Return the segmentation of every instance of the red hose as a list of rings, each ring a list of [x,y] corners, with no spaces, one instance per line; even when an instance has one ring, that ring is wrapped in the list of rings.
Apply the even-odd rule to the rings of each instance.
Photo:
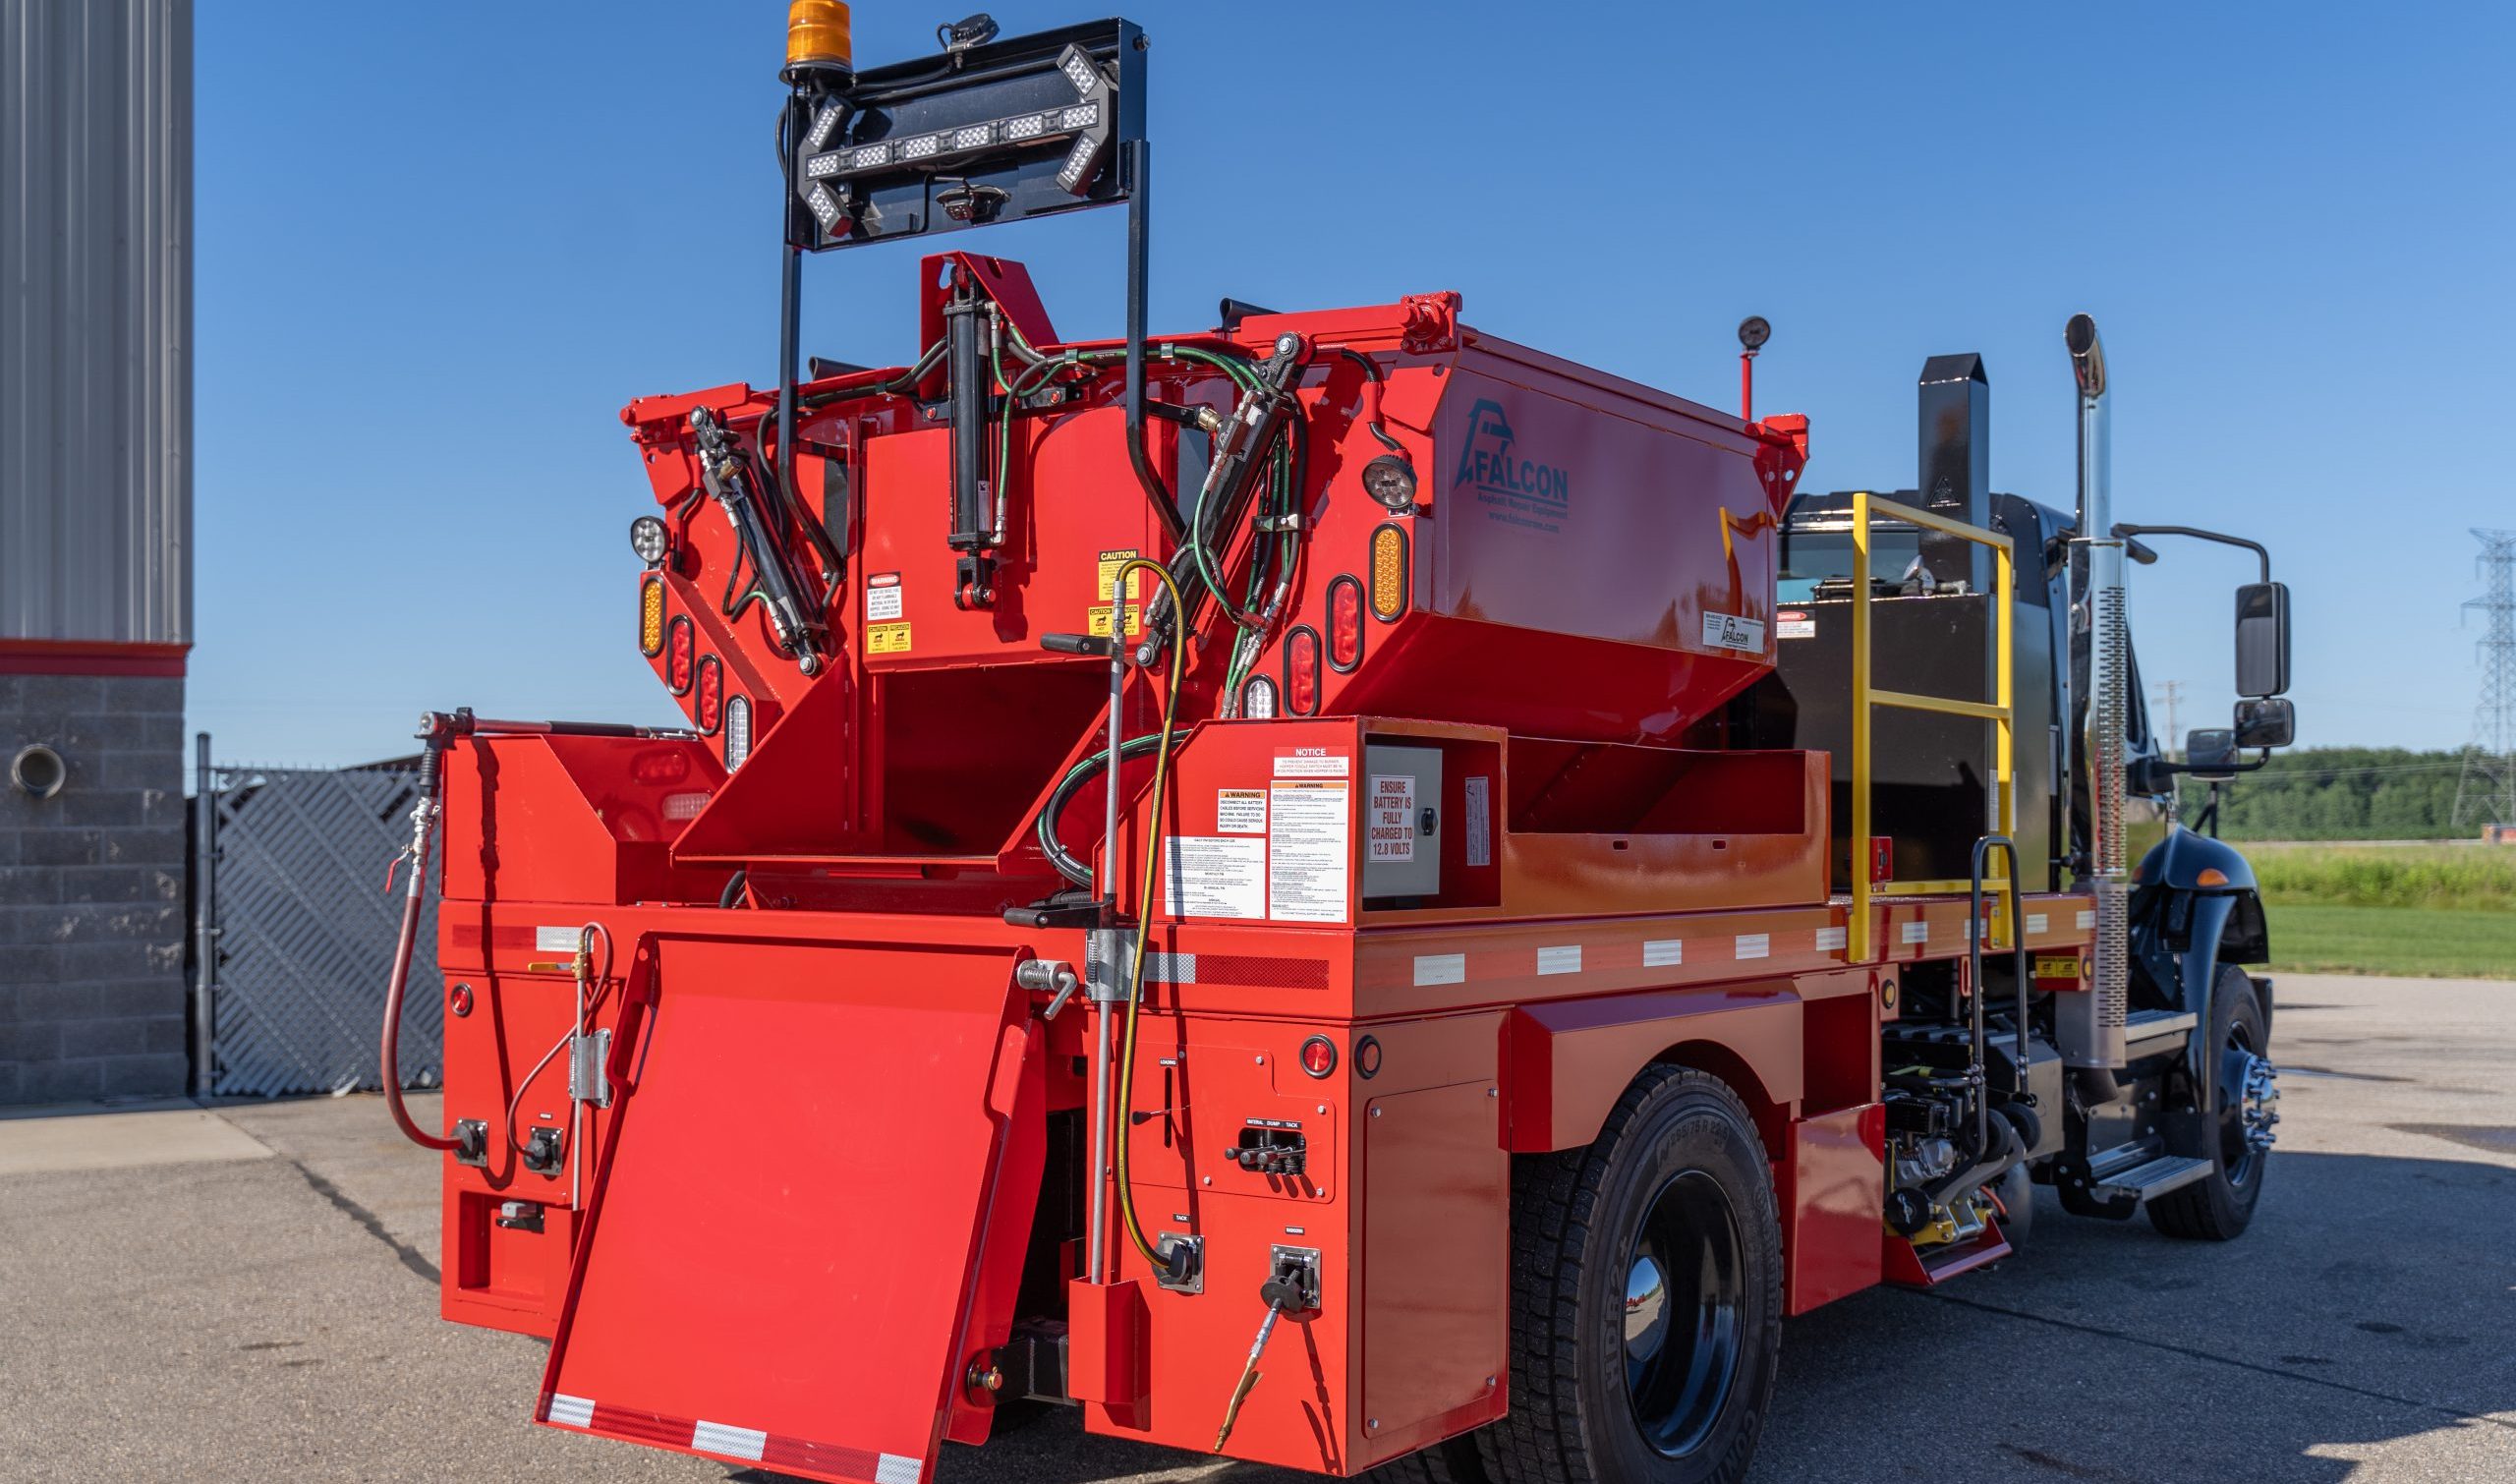
[[[388,1109],[400,1132],[413,1143],[432,1151],[449,1152],[460,1147],[455,1139],[427,1133],[412,1119],[404,1101],[399,1077],[398,1043],[405,989],[422,913],[429,841],[437,812],[439,748],[432,743],[424,747],[421,770],[419,814],[414,830],[412,868],[384,1008],[380,1050],[382,1086]]]

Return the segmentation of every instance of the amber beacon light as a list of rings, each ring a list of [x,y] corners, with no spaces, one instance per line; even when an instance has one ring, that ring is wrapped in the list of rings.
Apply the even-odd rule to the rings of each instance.
[[[853,78],[849,7],[841,0],[790,0],[784,79],[792,85],[811,77],[830,82],[842,87]]]

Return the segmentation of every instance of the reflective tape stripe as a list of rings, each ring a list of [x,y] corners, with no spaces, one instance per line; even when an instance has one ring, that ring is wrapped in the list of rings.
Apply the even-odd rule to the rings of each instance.
[[[2084,910],[2077,913],[2076,922],[2078,929],[2085,930],[2092,929],[2095,924],[2095,913],[2091,910]]]
[[[1917,944],[1926,942],[1929,935],[1929,928],[1926,921],[1906,922],[1900,926],[1900,942],[1906,944]]]
[[[554,1394],[550,1397],[545,1415],[548,1422],[573,1427],[590,1428],[596,1403],[589,1398]]]
[[[1418,987],[1463,983],[1465,978],[1465,958],[1463,953],[1416,955],[1413,961],[1413,984]]]
[[[2031,935],[2040,935],[2048,932],[2048,917],[2043,913],[2030,913],[2026,917],[2027,931]]]
[[[895,1455],[881,1454],[875,1475],[876,1484],[919,1484],[922,1472],[922,1460]]]
[[[1735,957],[1740,960],[1760,959],[1767,957],[1770,952],[1770,934],[1742,934],[1735,937]]]
[[[1543,946],[1536,950],[1536,972],[1540,975],[1554,975],[1579,972],[1582,965],[1582,950],[1579,944]]]
[[[1197,955],[1193,953],[1174,953],[1147,950],[1144,976],[1147,981],[1177,985],[1193,985],[1197,983]]]
[[[760,1461],[770,1435],[763,1431],[699,1420],[694,1425],[691,1446],[694,1450]]]
[[[1647,967],[1661,967],[1682,965],[1684,961],[1684,940],[1646,940],[1642,944],[1642,964]]]
[[[1815,948],[1821,952],[1833,951],[1846,949],[1848,945],[1848,927],[1829,927],[1815,930]]]

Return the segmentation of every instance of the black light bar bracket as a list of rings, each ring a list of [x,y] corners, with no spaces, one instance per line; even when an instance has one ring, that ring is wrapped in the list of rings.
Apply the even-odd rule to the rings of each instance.
[[[864,71],[844,92],[803,96],[792,143],[789,246],[815,252],[1125,202],[1132,187],[1118,160],[1126,144],[1143,139],[1144,37],[1132,22],[1111,19],[950,49],[939,57]]]

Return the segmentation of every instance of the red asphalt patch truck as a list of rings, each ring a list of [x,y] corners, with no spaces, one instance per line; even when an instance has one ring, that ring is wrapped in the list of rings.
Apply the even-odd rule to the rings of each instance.
[[[797,0],[779,123],[789,228],[779,384],[639,399],[622,414],[653,497],[634,523],[636,642],[688,719],[676,729],[428,715],[414,852],[440,876],[446,1068],[443,1127],[403,1129],[443,1156],[444,1317],[550,1339],[536,1422],[817,1480],[923,1484],[944,1442],[982,1444],[1004,1406],[1075,1404],[1088,1431],[1318,1471],[1509,1483],[1738,1479],[1768,1410],[1782,1319],[1882,1283],[1935,1286],[2018,1250],[2039,1182],[2069,1211],[2224,1240],[2251,1219],[2276,1123],[2262,911],[2243,858],[2165,816],[2176,771],[2225,772],[2288,737],[2286,594],[2268,575],[2239,591],[2237,723],[2179,763],[2148,733],[2123,603],[2124,558],[2150,554],[2109,511],[2103,350],[2084,315],[2066,333],[2080,410],[2081,488],[2067,511],[1990,488],[1988,379],[1977,357],[1934,357],[1923,370],[1915,489],[1809,493],[1805,419],[1716,410],[1471,328],[1455,293],[1293,314],[1226,301],[1211,329],[1147,333],[1145,37],[1117,20],[1007,39],[983,16],[944,28],[938,56],[857,72],[832,0]],[[1127,335],[1066,340],[1019,263],[956,251],[924,257],[915,283],[922,354],[902,368],[798,362],[804,256],[1108,203],[1129,211]],[[396,968],[383,1065],[395,1085]]]

